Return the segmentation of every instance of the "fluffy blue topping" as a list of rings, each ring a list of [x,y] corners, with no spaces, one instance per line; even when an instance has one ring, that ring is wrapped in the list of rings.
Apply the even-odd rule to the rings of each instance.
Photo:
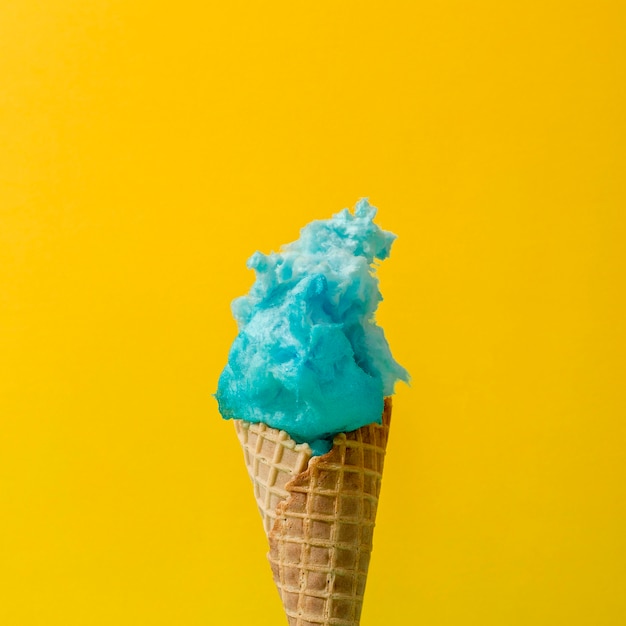
[[[297,442],[310,444],[316,455],[330,450],[334,434],[353,430],[370,423],[381,423],[384,397],[393,393],[396,380],[408,381],[408,373],[393,359],[382,329],[375,322],[374,315],[381,297],[373,263],[388,258],[395,235],[380,229],[373,221],[377,210],[362,199],[356,206],[354,215],[345,209],[328,220],[313,221],[301,230],[300,239],[283,247],[281,252],[267,255],[257,252],[248,260],[248,267],[256,271],[256,280],[249,294],[233,301],[232,308],[240,332],[231,346],[227,364],[220,377],[216,397],[224,419],[237,418],[252,422],[263,422],[274,428],[284,430]]]

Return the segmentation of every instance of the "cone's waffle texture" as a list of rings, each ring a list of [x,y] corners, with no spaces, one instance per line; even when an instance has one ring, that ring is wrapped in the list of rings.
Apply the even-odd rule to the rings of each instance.
[[[323,456],[310,457],[310,450],[296,452],[296,444],[282,432],[270,428],[239,422],[237,428],[259,504],[270,544],[269,560],[290,626],[358,626],[372,546],[372,539],[391,415],[391,401],[388,397],[385,401],[382,425],[372,424],[349,433],[336,436],[332,450]],[[267,510],[276,504],[274,511]]]
[[[269,427],[261,423],[251,423],[235,419],[235,427],[242,447],[247,468],[253,483],[256,501],[262,517],[265,530],[268,535],[276,519],[278,504],[290,495],[285,488],[287,482],[305,470],[312,455],[312,451],[308,444],[296,444],[287,433]]]

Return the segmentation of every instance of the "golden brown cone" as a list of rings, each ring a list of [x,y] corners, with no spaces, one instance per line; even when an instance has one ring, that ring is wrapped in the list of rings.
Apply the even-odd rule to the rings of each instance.
[[[312,457],[309,450],[296,449],[297,445],[282,431],[240,422],[236,425],[270,544],[269,560],[290,626],[358,626],[372,547],[372,538],[379,495],[392,406],[391,398],[385,399],[382,425],[371,424],[350,433],[337,435],[332,449],[325,455]]]

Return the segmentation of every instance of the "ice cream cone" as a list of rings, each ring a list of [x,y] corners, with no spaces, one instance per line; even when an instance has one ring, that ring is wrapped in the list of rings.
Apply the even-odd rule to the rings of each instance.
[[[332,450],[323,456],[312,456],[309,446],[299,446],[283,432],[263,426],[237,422],[237,428],[270,545],[269,560],[290,626],[358,626],[372,547],[372,539],[391,415],[391,398],[386,398],[382,425],[371,424],[349,433],[335,436]]]

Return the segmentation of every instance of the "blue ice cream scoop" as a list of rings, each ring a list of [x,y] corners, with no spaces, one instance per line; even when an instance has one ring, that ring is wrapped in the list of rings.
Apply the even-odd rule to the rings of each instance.
[[[256,271],[256,279],[248,295],[233,300],[232,309],[239,331],[230,349],[227,364],[220,376],[216,396],[222,417],[263,423],[286,432],[298,443],[309,443],[315,455],[330,450],[334,434],[355,430],[370,423],[381,423],[384,397],[392,394],[397,380],[408,382],[408,372],[394,360],[381,327],[376,324],[374,314],[382,298],[375,273],[374,261],[387,259],[396,234],[381,230],[373,221],[377,210],[365,200],[360,200],[353,213],[345,209],[330,219],[313,221],[302,229],[298,240],[284,246],[280,252],[267,255],[257,252],[248,260],[248,267]]]

